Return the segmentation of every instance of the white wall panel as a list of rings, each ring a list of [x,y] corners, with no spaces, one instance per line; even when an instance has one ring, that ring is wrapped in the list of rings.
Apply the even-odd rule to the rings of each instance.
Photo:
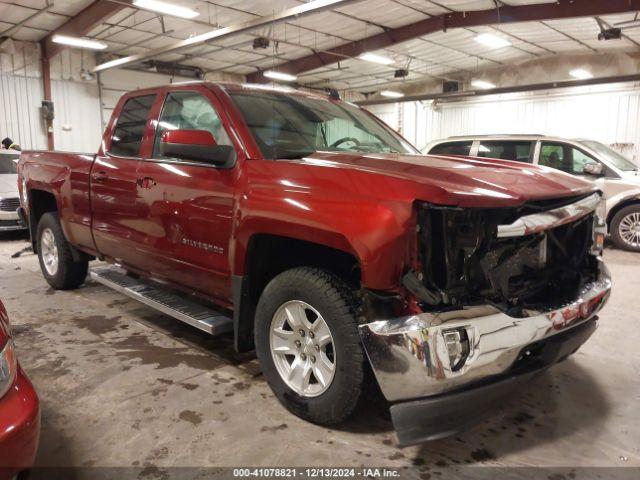
[[[37,149],[46,148],[46,135],[40,117],[39,108],[43,94],[41,80],[36,78],[7,74],[0,74],[0,138],[9,137],[26,149]]]
[[[100,106],[98,88],[96,82],[79,82],[64,80],[52,80],[52,96],[55,108],[54,132],[55,146],[56,150],[95,153],[99,146],[102,134],[102,128],[100,116]]]
[[[539,134],[573,138],[588,138],[600,141],[622,152],[640,164],[640,86],[635,84],[610,85],[574,88],[561,91],[535,92],[520,94],[508,94],[489,96],[452,103],[415,102],[400,104],[372,106],[370,110],[392,126],[400,129],[402,134],[419,148],[423,148],[428,142],[441,138],[458,135],[503,134]],[[401,119],[396,122],[388,121],[398,115]]]

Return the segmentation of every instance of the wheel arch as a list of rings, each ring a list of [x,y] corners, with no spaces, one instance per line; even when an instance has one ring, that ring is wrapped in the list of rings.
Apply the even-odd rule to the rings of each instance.
[[[286,236],[263,233],[258,233],[251,236],[248,242],[242,273],[232,277],[232,284],[234,308],[234,330],[236,350],[247,351],[253,349],[253,325],[256,306],[262,292],[268,283],[277,275],[292,268],[303,266],[322,268],[334,273],[356,289],[360,288],[362,277],[360,260],[351,252],[323,244]]]
[[[609,233],[611,230],[611,223],[616,214],[620,211],[625,208],[634,205],[638,205],[640,208],[640,196],[635,196],[628,198],[621,201],[611,208],[607,215],[607,226]]]
[[[59,207],[55,195],[49,191],[35,188],[37,189],[29,189],[27,194],[29,211],[28,220],[32,245],[34,253],[37,253],[37,229],[38,223],[44,214],[50,212],[59,212]]]

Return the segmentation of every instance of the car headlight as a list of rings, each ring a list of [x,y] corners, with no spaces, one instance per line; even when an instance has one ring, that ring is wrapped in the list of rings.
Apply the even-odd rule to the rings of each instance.
[[[593,237],[591,251],[592,255],[601,255],[604,247],[604,241],[607,229],[606,224],[606,208],[605,199],[602,197],[596,208],[593,224]]]
[[[15,347],[12,340],[9,339],[2,350],[0,352],[0,398],[5,395],[14,383],[17,373],[17,360],[15,351]]]

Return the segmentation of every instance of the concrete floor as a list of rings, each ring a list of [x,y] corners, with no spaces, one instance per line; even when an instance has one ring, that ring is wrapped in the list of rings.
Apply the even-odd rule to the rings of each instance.
[[[446,470],[482,466],[617,467],[640,467],[640,419],[637,406],[640,399],[639,319],[640,255],[607,248],[605,258],[612,271],[615,285],[611,300],[603,312],[597,333],[575,356],[551,369],[473,430],[457,437],[403,449],[397,448],[391,426],[374,407],[365,408],[348,423],[336,430],[308,424],[288,413],[271,394],[253,355],[235,355],[229,338],[214,339],[91,281],[77,291],[61,292],[50,289],[41,276],[36,256],[29,253],[13,259],[11,255],[28,245],[23,235],[0,236],[0,298],[4,301],[12,321],[20,361],[38,390],[42,403],[42,435],[37,465],[47,467],[135,466],[153,478],[166,478],[166,468],[177,466],[217,467],[226,466],[414,466],[423,479]]]

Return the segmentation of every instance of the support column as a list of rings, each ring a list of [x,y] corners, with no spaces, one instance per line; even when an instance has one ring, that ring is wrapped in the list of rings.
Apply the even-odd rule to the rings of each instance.
[[[47,56],[44,42],[41,45],[41,67],[44,95],[44,100],[48,101],[52,101],[51,83],[50,64],[49,60]],[[54,150],[54,145],[53,124],[52,120],[45,120],[47,137],[47,146],[48,150]]]

